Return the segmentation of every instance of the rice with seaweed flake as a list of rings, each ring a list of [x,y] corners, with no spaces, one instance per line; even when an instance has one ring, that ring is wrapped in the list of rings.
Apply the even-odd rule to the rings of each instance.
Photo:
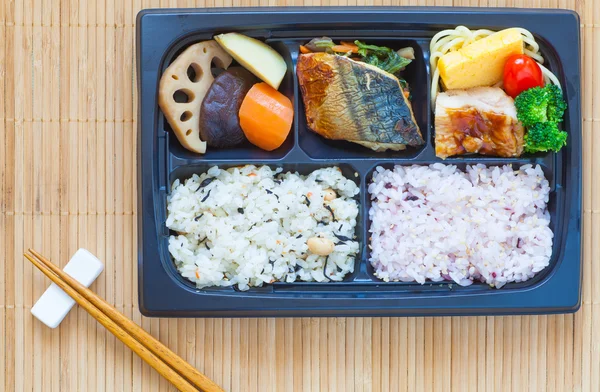
[[[370,261],[378,277],[384,281],[425,282],[450,280],[465,286],[479,280],[499,288],[507,283],[526,281],[548,266],[552,252],[553,234],[549,226],[550,216],[547,210],[550,188],[540,166],[526,165],[515,171],[510,166],[488,167],[481,165],[467,166],[465,173],[453,165],[435,164],[428,166],[396,166],[391,170],[377,167],[368,189],[372,202],[369,214],[371,222]]]
[[[183,182],[174,181],[168,203],[167,227],[178,234],[169,237],[169,250],[180,273],[199,287],[237,285],[242,290],[276,281],[339,281],[354,270],[355,258],[359,248],[354,238],[358,206],[353,197],[360,192],[353,180],[345,178],[338,167],[319,169],[305,176],[268,167],[248,165],[224,170],[215,166],[199,176],[195,175]],[[310,253],[307,243],[308,238],[319,237],[335,243],[334,251],[327,256]],[[325,200],[326,194],[331,199],[331,189],[335,192],[333,200]]]

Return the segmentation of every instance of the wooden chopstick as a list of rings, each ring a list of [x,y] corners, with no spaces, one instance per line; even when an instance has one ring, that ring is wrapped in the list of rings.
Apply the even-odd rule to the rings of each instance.
[[[181,391],[188,392],[198,392],[198,390],[139,342],[136,340],[96,307],[89,302],[81,295],[43,264],[27,253],[23,255],[30,261],[58,286],[70,296],[95,319],[157,371]]]
[[[153,353],[182,375],[198,388],[207,392],[224,392],[220,387],[152,336],[143,329],[107,303],[101,298],[67,274],[39,253],[32,249],[28,249],[34,256],[80,294],[105,314],[118,325],[140,342]]]
[[[223,392],[221,388],[141,328],[95,294],[57,267],[43,256],[34,250],[28,249],[33,256],[25,254],[26,258],[30,261],[73,299],[112,333],[141,357],[180,390],[188,391]]]

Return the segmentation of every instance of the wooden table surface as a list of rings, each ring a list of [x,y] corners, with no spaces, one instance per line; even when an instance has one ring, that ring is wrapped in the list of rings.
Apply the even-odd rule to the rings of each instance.
[[[169,385],[82,310],[74,309],[58,329],[50,330],[31,316],[30,307],[46,288],[49,282],[21,257],[24,250],[32,246],[63,265],[79,247],[86,247],[107,264],[93,289],[229,391],[414,391],[445,390],[600,391],[600,157],[592,152],[600,143],[600,3],[589,0],[489,0],[387,1],[218,0],[202,1],[116,0],[3,0],[0,5],[0,150],[0,370],[0,391],[170,391]],[[582,309],[574,315],[513,317],[237,319],[147,319],[138,311],[136,269],[136,100],[134,56],[135,16],[141,8],[282,5],[382,5],[431,5],[543,7],[575,9],[581,15],[583,48],[584,232],[584,280]]]

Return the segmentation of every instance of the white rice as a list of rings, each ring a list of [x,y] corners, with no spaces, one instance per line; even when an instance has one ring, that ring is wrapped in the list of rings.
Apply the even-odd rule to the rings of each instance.
[[[182,276],[194,282],[199,287],[237,285],[242,290],[276,281],[341,281],[346,274],[353,272],[355,260],[359,247],[354,239],[358,206],[353,197],[360,191],[353,181],[345,178],[338,167],[319,169],[304,177],[296,173],[282,173],[282,169],[273,170],[267,166],[257,167],[249,165],[225,170],[213,167],[200,176],[196,175],[182,183],[177,179],[173,184],[168,203],[167,227],[180,234],[169,236],[169,250]],[[329,239],[337,245],[329,256],[314,255],[308,250],[307,239],[316,236]],[[334,200],[324,201],[324,190],[333,189],[338,196]]]
[[[372,202],[369,214],[371,221],[370,261],[378,278],[387,281],[419,282],[451,280],[465,287],[475,281],[482,281],[499,288],[507,283],[526,281],[548,266],[552,251],[553,233],[549,227],[550,217],[547,209],[550,187],[539,166],[526,165],[515,171],[509,166],[487,168],[483,165],[467,166],[466,174],[453,165],[435,164],[429,166],[395,166],[392,171],[377,166],[372,182],[368,188]]]

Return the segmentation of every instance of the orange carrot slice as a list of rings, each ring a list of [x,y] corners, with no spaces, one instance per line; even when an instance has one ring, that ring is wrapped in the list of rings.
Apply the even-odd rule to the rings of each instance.
[[[346,42],[344,42],[340,45],[335,45],[331,48],[333,52],[340,53],[347,53],[349,52],[354,53],[358,53],[358,46],[354,44]]]
[[[253,144],[264,150],[271,151],[281,146],[290,132],[293,119],[293,109],[291,101],[284,95],[265,83],[256,83],[248,92],[242,103],[239,111],[240,125],[247,139]]]
[[[309,49],[305,46],[304,45],[300,45],[300,51],[302,54],[306,54],[311,53],[311,50]]]

